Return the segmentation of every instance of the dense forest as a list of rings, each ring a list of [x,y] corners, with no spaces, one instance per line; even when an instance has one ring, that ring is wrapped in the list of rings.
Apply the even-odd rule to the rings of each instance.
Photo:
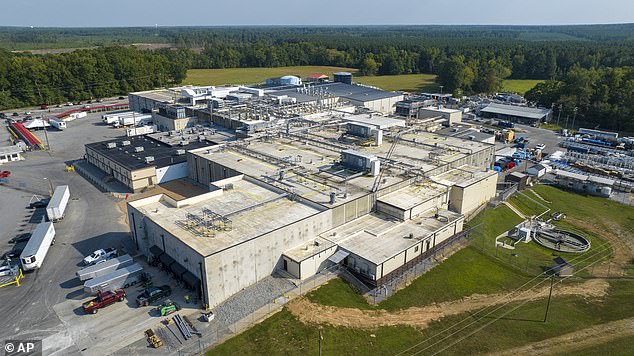
[[[133,48],[119,47],[106,47],[90,50],[78,50],[70,53],[45,55],[15,54],[0,49],[0,109],[4,109],[31,105],[52,104],[73,100],[81,100],[119,95],[133,91],[143,90],[181,82],[185,77],[187,69],[178,58],[178,52],[166,51],[162,52],[152,51],[141,51]]]
[[[634,66],[634,24],[618,25],[562,26],[386,26],[364,27],[204,27],[85,29],[54,28],[50,29],[0,28],[0,46],[12,49],[98,47],[61,54],[38,55],[0,51],[0,108],[103,96],[179,83],[189,68],[225,68],[324,65],[359,68],[360,75],[389,75],[419,73],[437,74],[439,82],[447,91],[458,95],[495,92],[500,89],[503,79],[545,79],[552,87],[548,94],[530,94],[545,106],[568,97],[562,86],[552,83],[563,83],[580,70],[603,74],[607,69]],[[138,42],[170,44],[171,48],[142,51],[125,45]],[[586,105],[578,104],[580,118],[592,121],[599,117]]]
[[[566,117],[570,119],[576,118],[578,124],[588,124],[598,128],[604,128],[634,132],[634,67],[587,69],[575,66],[560,80],[552,80],[541,83],[526,93],[526,98],[545,106],[549,106],[554,103],[556,117]]]

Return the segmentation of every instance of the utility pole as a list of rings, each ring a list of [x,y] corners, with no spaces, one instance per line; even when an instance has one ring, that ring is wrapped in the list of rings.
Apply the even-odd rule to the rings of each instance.
[[[50,151],[50,147],[47,133],[48,129],[46,125],[46,121],[43,119],[42,118],[42,122],[44,125],[44,130],[46,142],[46,150],[49,151]]]
[[[322,333],[320,328],[319,333],[319,356],[322,356],[322,342],[323,338]]]
[[[574,126],[577,113],[578,109],[576,106],[575,106],[573,110],[573,118],[571,130],[574,130]]]
[[[555,274],[551,275],[551,279],[549,295],[547,303],[547,305],[543,321],[544,323],[547,321],[547,317],[548,315],[551,302],[552,293],[553,289],[554,279],[554,275]]]
[[[559,126],[560,119],[561,113],[563,107],[562,104],[559,104],[559,107],[557,121],[557,126]]]

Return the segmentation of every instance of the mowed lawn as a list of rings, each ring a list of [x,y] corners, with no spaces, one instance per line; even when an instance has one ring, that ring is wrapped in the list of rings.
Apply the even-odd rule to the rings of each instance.
[[[326,66],[294,66],[290,67],[262,68],[237,68],[215,69],[191,69],[187,71],[187,76],[183,83],[185,85],[214,85],[237,84],[250,84],[263,83],[266,79],[276,77],[287,75],[295,75],[303,78],[311,74],[318,73],[327,75],[331,77],[333,73],[341,71],[356,72],[356,68],[350,68]]]
[[[407,74],[405,75],[379,76],[358,76],[353,78],[354,81],[360,83],[377,87],[387,91],[429,92],[436,92],[440,90],[436,82],[436,75],[432,74]]]
[[[502,86],[503,84],[503,91],[510,92],[515,92],[521,95],[523,95],[529,90],[539,83],[544,82],[544,80],[520,79],[512,79],[508,80],[504,80]]]

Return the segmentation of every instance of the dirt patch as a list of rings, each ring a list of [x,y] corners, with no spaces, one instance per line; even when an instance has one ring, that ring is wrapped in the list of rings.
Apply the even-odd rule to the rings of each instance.
[[[610,226],[602,227],[587,221],[572,218],[568,218],[569,222],[606,240],[610,245],[612,249],[612,256],[608,261],[597,264],[592,271],[593,275],[598,276],[607,276],[609,272],[614,275],[622,271],[624,267],[630,264],[634,256],[633,247],[626,244],[623,240],[632,240],[634,237],[630,231],[623,231],[617,224],[608,224]]]
[[[507,355],[511,356],[518,355],[550,355],[556,353],[565,353],[572,354],[576,351],[596,345],[603,344],[622,337],[634,336],[634,318],[629,318],[595,326],[537,342],[528,344],[520,347],[489,354],[498,356]]]
[[[289,303],[288,310],[301,321],[308,324],[325,324],[355,328],[373,328],[384,326],[406,325],[421,328],[426,328],[430,322],[449,316],[477,310],[493,305],[499,305],[511,300],[516,302],[536,300],[546,298],[549,292],[549,287],[545,286],[526,293],[517,293],[514,297],[508,293],[485,295],[473,295],[456,301],[436,303],[423,307],[414,307],[394,312],[389,312],[385,310],[363,310],[352,308],[343,308],[319,305],[311,302],[305,298],[299,298]],[[610,284],[604,280],[591,280],[580,284],[560,285],[556,286],[553,292],[555,296],[570,295],[576,295],[588,298],[600,298],[606,295]]]

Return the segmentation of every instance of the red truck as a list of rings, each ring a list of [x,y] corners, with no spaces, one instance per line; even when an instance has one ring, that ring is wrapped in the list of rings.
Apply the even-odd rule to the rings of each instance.
[[[85,313],[97,314],[99,308],[103,308],[118,301],[123,302],[126,296],[126,292],[122,289],[117,289],[113,291],[102,292],[97,295],[97,297],[83,304],[83,309]]]

